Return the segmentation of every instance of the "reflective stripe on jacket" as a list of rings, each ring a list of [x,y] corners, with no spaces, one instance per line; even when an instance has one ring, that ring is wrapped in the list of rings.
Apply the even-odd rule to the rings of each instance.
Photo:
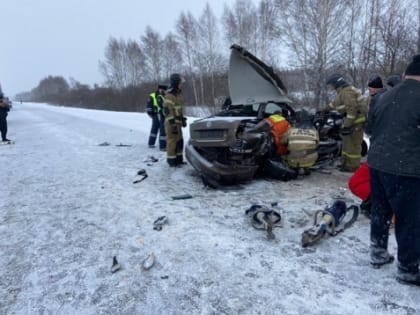
[[[364,124],[366,120],[367,112],[366,100],[359,92],[355,87],[351,86],[346,86],[337,88],[337,96],[335,100],[329,104],[329,107],[337,111],[341,114],[345,115],[343,125],[343,127],[350,127],[356,124]]]
[[[152,105],[156,108],[156,112],[158,113],[161,112],[162,109],[161,106],[162,105],[164,101],[164,97],[161,95],[160,94],[156,95],[156,92],[152,92],[154,93],[150,93],[149,95],[152,100]]]

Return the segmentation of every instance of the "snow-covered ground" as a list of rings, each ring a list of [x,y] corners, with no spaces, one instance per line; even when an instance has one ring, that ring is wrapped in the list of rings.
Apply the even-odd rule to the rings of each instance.
[[[419,288],[399,284],[395,279],[396,263],[377,270],[369,266],[369,220],[361,215],[353,227],[334,237],[326,238],[312,248],[303,249],[300,243],[302,231],[311,226],[314,211],[323,208],[339,195],[349,203],[358,202],[347,189],[347,175],[335,171],[331,174],[313,173],[304,179],[287,182],[259,179],[231,189],[215,190],[205,188],[190,165],[171,170],[167,165],[164,152],[146,147],[150,121],[145,114],[94,111],[25,103],[15,105],[9,116],[9,136],[17,144],[0,146],[0,314],[420,314]],[[268,240],[264,232],[253,228],[244,211],[255,203],[267,205],[277,201],[283,215],[282,226],[274,229],[276,239]],[[157,259],[150,270],[142,270],[142,262],[152,251]],[[169,220],[160,232],[153,229],[153,221],[164,214]],[[150,176],[138,184],[132,184],[138,178],[137,171],[144,168]],[[122,269],[114,274],[110,272],[113,256],[121,263]],[[391,229],[390,252],[396,254],[395,238]],[[170,197],[190,193],[193,199],[174,200]],[[158,158],[156,163],[148,161],[149,155]],[[110,146],[97,146],[106,141]],[[128,144],[133,146],[115,146],[119,144]]]

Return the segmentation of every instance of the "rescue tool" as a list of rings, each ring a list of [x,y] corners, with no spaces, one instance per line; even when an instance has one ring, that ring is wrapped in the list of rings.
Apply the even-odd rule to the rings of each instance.
[[[327,207],[326,209],[316,211],[314,217],[314,225],[302,233],[302,246],[305,247],[310,246],[316,243],[326,235],[334,236],[351,226],[357,219],[359,211],[358,206],[354,205],[347,207],[345,202],[342,200],[336,200],[331,207]],[[348,217],[348,221],[344,219]]]
[[[267,238],[271,240],[275,238],[273,231],[274,227],[278,226],[281,220],[281,214],[265,206],[259,205],[253,205],[245,211],[245,214],[251,218],[251,224],[255,229],[266,230],[267,234]],[[272,206],[276,206],[278,203],[272,203]]]

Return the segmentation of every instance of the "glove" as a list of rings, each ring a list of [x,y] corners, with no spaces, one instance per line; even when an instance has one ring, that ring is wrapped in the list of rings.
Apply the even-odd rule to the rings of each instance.
[[[174,134],[178,134],[178,129],[177,125],[173,124],[172,126],[171,124],[171,133]]]
[[[187,125],[187,118],[186,117],[182,117],[182,127],[186,127]]]
[[[354,128],[352,127],[343,127],[340,131],[340,133],[342,136],[346,136],[351,134],[352,133]]]

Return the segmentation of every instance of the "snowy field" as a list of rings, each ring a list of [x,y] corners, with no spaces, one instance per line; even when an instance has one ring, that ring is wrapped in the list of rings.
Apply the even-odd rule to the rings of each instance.
[[[346,183],[349,175],[334,171],[330,174],[314,173],[303,179],[287,182],[259,179],[231,189],[219,190],[206,189],[190,165],[174,169],[167,166],[165,153],[146,147],[150,121],[145,114],[95,111],[16,102],[8,117],[10,138],[16,141],[16,145],[0,146],[0,267],[0,314],[325,314],[420,314],[420,293],[419,288],[400,284],[395,280],[396,262],[376,271],[369,266],[369,220],[361,215],[353,227],[334,237],[326,238],[312,248],[303,249],[300,244],[302,230],[311,226],[315,210],[322,209],[336,197],[342,197],[350,204],[360,202],[348,191]],[[274,229],[275,240],[268,240],[264,232],[253,228],[244,211],[255,203],[269,205],[276,201],[283,216],[282,226]],[[153,230],[153,222],[164,214],[169,220],[161,231]],[[148,270],[142,269],[142,262],[151,253],[155,254],[155,264]],[[139,169],[146,169],[149,176],[142,182],[134,184]],[[114,255],[123,267],[117,273],[110,272]],[[396,255],[395,238],[391,229],[390,252]],[[174,200],[170,197],[190,193],[193,199]],[[151,162],[149,156],[155,156],[159,162]],[[106,141],[111,145],[98,146]]]

